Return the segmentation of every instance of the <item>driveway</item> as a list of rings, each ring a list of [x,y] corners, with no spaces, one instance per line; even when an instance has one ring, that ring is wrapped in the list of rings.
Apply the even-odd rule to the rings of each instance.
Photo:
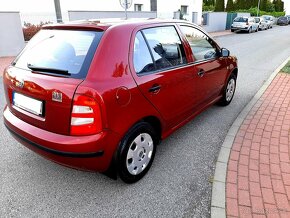
[[[35,154],[16,142],[9,134],[3,124],[3,119],[0,115],[0,151],[1,155],[0,168],[0,214],[5,217],[18,216],[29,217],[33,216],[42,217],[166,217],[210,217],[211,182],[217,157],[222,143],[229,128],[239,113],[255,94],[269,76],[290,54],[290,37],[290,27],[276,27],[272,29],[252,34],[235,34],[216,38],[223,47],[230,49],[232,54],[236,55],[239,60],[239,66],[238,87],[232,104],[225,108],[213,106],[164,141],[159,147],[152,167],[147,175],[138,183],[131,185],[124,184],[120,180],[114,181],[101,174],[78,171],[60,166],[44,159]],[[4,97],[1,93],[0,98],[0,110],[3,111]],[[0,94],[3,90],[3,85],[1,81],[0,86]]]

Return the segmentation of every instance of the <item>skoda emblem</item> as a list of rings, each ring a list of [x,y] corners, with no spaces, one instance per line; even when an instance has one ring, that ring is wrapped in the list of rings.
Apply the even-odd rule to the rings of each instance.
[[[24,86],[24,80],[22,79],[20,79],[16,81],[16,86],[20,88],[23,88]]]
[[[52,99],[53,101],[62,102],[62,93],[55,91],[53,91],[52,94]]]

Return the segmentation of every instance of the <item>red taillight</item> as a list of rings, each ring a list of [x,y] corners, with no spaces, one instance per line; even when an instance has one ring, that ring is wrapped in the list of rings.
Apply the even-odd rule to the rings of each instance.
[[[93,98],[83,95],[75,94],[74,98],[71,116],[71,123],[70,134],[73,135],[90,135],[95,134],[101,131],[102,129],[102,124],[100,107],[98,103]]]

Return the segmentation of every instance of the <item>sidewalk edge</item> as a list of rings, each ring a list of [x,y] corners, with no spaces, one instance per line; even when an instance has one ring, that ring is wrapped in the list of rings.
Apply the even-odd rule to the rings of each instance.
[[[233,143],[235,138],[235,136],[239,129],[242,123],[252,108],[260,98],[276,76],[288,61],[290,61],[290,57],[288,57],[270,76],[251,100],[240,113],[230,128],[221,147],[218,158],[216,164],[212,187],[211,210],[211,218],[226,218],[226,181],[227,167],[231,149]]]

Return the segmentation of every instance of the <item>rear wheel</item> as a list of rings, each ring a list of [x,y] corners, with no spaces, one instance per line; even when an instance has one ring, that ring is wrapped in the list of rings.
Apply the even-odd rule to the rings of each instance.
[[[235,92],[236,86],[236,76],[233,74],[232,73],[228,80],[221,99],[218,104],[222,106],[226,106],[230,104],[233,98]]]
[[[157,142],[158,142],[156,134],[152,126],[145,122],[141,122],[132,127],[121,142],[119,146],[118,153],[118,173],[121,179],[126,183],[132,183],[136,182],[142,178],[148,171],[152,164],[155,155]]]

